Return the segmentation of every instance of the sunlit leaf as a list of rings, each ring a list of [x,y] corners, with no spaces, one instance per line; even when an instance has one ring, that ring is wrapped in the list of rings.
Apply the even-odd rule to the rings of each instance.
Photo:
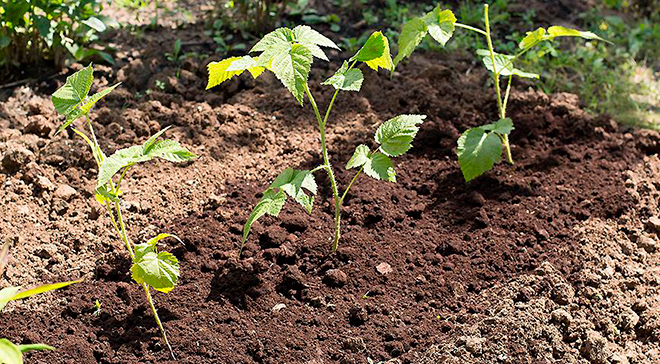
[[[389,70],[393,70],[393,62],[391,57],[388,39],[379,31],[372,34],[367,40],[365,44],[351,59],[366,63],[369,67],[377,71],[381,67]]]
[[[349,69],[349,64],[345,61],[341,68],[332,76],[322,83],[324,85],[332,85],[335,89],[347,91],[359,91],[362,85],[364,77],[362,72],[358,69]]]
[[[378,129],[375,135],[376,142],[380,144],[379,150],[384,154],[391,157],[399,156],[407,152],[412,146],[412,141],[415,137],[419,129],[418,125],[421,124],[426,117],[425,115],[399,115],[383,123]]]
[[[179,263],[175,256],[167,252],[146,251],[143,255],[141,251],[139,259],[136,252],[136,260],[131,268],[132,278],[139,284],[145,283],[156,290],[166,293],[170,292],[176,285],[180,274]]]
[[[370,150],[368,146],[361,144],[355,150],[353,155],[346,165],[346,169],[356,168],[361,167],[368,162],[370,155]]]
[[[396,174],[393,165],[392,160],[387,156],[381,153],[373,153],[368,160],[364,165],[364,169],[363,170],[365,174],[373,178],[392,182],[396,182]]]

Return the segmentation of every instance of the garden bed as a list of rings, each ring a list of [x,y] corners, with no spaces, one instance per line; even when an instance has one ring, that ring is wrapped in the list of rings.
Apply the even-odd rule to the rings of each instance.
[[[462,55],[416,54],[393,75],[369,73],[359,94],[339,95],[328,130],[330,157],[344,187],[352,177],[343,167],[357,145],[370,142],[377,125],[393,116],[409,112],[428,115],[410,153],[396,160],[397,184],[362,177],[350,193],[343,210],[344,229],[338,252],[331,254],[333,207],[326,177],[319,173],[319,196],[311,218],[299,205],[287,204],[279,218],[264,218],[255,224],[240,261],[236,257],[244,223],[250,211],[276,173],[288,166],[305,170],[320,164],[318,133],[310,107],[301,108],[270,73],[254,81],[249,76],[205,93],[207,60],[187,60],[180,71],[162,58],[163,39],[142,51],[113,67],[96,66],[96,88],[122,81],[123,85],[93,111],[101,144],[111,151],[141,142],[163,127],[172,126],[168,134],[201,157],[183,166],[151,163],[124,182],[125,208],[131,237],[138,243],[160,231],[178,235],[186,245],[168,241],[168,248],[181,262],[181,281],[173,292],[154,296],[179,363],[360,363],[393,360],[404,363],[471,362],[525,363],[529,362],[648,363],[660,359],[660,317],[658,233],[660,162],[660,133],[627,128],[604,116],[595,117],[582,112],[577,96],[567,94],[544,95],[519,84],[511,94],[509,113],[517,128],[511,133],[515,165],[500,164],[486,175],[466,184],[458,167],[455,152],[456,139],[464,129],[492,121],[498,111],[488,89],[486,71]],[[83,283],[24,302],[12,303],[3,315],[0,335],[18,343],[46,342],[59,350],[29,354],[29,362],[60,363],[163,363],[171,361],[139,287],[130,281],[130,259],[93,196],[96,167],[84,144],[67,132],[53,136],[57,117],[48,95],[64,82],[64,77],[7,91],[0,105],[0,237],[13,240],[12,260],[1,283],[16,285],[84,278]],[[321,105],[328,104],[332,89],[320,85],[339,65],[318,63],[309,83]]]

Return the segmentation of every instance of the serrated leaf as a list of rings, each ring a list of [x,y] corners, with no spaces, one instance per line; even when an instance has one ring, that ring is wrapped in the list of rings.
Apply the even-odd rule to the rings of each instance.
[[[258,42],[253,47],[250,51],[250,53],[255,52],[264,52],[270,49],[281,47],[284,44],[289,44],[293,39],[293,33],[290,29],[286,28],[279,28],[267,34]]]
[[[152,158],[143,154],[143,147],[138,145],[116,151],[115,153],[105,159],[99,169],[96,187],[97,189],[107,183],[118,171],[127,166],[152,159]]]
[[[495,132],[488,132],[481,127],[467,129],[458,140],[458,161],[465,180],[467,182],[481,175],[491,169],[495,163],[499,161],[501,157],[501,141]]]
[[[167,252],[161,252],[157,253],[150,250],[140,257],[131,267],[132,277],[138,284],[146,284],[150,287],[158,291],[166,293],[170,292],[176,285],[180,274],[179,267],[179,263],[175,256]]]
[[[157,139],[161,136],[168,130],[173,126],[170,125],[160,130],[147,139],[143,144],[144,153],[149,153],[155,144]]]
[[[519,44],[519,48],[522,49],[530,48],[534,46],[542,41],[547,39],[546,32],[545,28],[540,27],[534,31],[527,32],[525,37],[521,41]]]
[[[335,89],[349,91],[359,91],[363,82],[364,77],[360,69],[349,69],[349,64],[345,61],[340,69],[332,76],[322,83],[324,85],[332,85]]]
[[[67,115],[83,102],[90,90],[93,79],[93,75],[92,64],[75,73],[67,78],[65,84],[52,95],[51,99],[56,110],[63,115]]]
[[[370,150],[368,146],[361,144],[355,150],[353,155],[346,165],[346,169],[357,168],[362,166],[368,162],[370,154]]]
[[[499,76],[507,76],[514,75],[526,78],[540,78],[538,74],[526,72],[516,68],[514,68],[512,60],[514,60],[515,56],[494,53],[495,67],[493,67],[493,59],[491,58],[490,51],[483,49],[477,50],[477,54],[482,57],[482,61],[484,65],[491,73],[496,69]]]
[[[148,139],[143,145],[134,146],[116,151],[113,155],[104,159],[98,172],[96,188],[103,186],[119,171],[124,167],[158,158],[164,159],[171,162],[182,162],[190,160],[197,157],[195,155],[177,142],[172,140],[155,141],[155,137],[160,136],[167,128]]]
[[[226,71],[234,61],[241,59],[241,57],[232,57],[225,59],[218,62],[213,62],[209,63],[207,67],[209,76],[209,78],[206,89],[209,89],[216,86],[229,79],[237,75],[239,75],[244,71],[241,69],[234,71]]]
[[[333,48],[338,50],[340,49],[333,41],[310,27],[306,25],[300,25],[295,27],[292,31],[293,35],[293,40],[301,44],[306,43],[314,44],[322,47],[326,47]]]
[[[246,55],[230,63],[229,67],[224,71],[229,72],[241,71],[247,70],[253,77],[255,79],[262,74],[265,68],[258,65],[258,56],[256,59],[248,55]]]
[[[283,84],[292,94],[301,105],[303,103],[307,81],[312,63],[312,54],[308,48],[298,44],[291,45],[289,52],[276,55],[271,62],[269,68]]]
[[[117,87],[122,83],[118,83],[114,85],[94,94],[94,95],[88,98],[84,101],[80,107],[80,109],[84,115],[89,112],[89,111],[97,102],[110,93]]]
[[[363,47],[350,59],[366,63],[369,67],[377,71],[379,67],[381,67],[391,71],[393,68],[393,62],[390,54],[389,41],[380,31],[375,31],[368,39]]]
[[[191,152],[174,140],[167,140],[157,141],[145,154],[152,159],[157,157],[174,163],[184,162],[192,159],[197,156]]]
[[[274,189],[278,188],[284,191],[298,202],[310,213],[311,213],[314,198],[306,194],[303,188],[309,190],[312,194],[316,194],[318,188],[313,174],[306,170],[295,170],[291,168],[287,168],[276,177],[275,181],[270,185],[269,189]]]
[[[444,47],[452,36],[455,29],[455,24],[457,20],[455,16],[451,10],[441,10],[439,5],[434,10],[426,15],[424,19],[428,27],[428,33],[439,43]]]
[[[114,203],[119,201],[119,193],[115,194],[108,190],[107,185],[103,185],[95,189],[95,198],[98,203],[105,207],[107,203]]]
[[[22,354],[18,346],[6,339],[0,339],[0,363],[7,364],[23,364]]]
[[[451,10],[442,10],[438,4],[433,10],[422,17],[414,18],[410,20],[403,25],[401,33],[398,39],[398,53],[394,60],[394,67],[404,59],[409,57],[427,34],[429,34],[439,43],[444,47],[452,36],[455,29],[456,18]]]
[[[282,190],[276,191],[268,189],[259,201],[249,216],[244,227],[242,243],[245,244],[252,225],[260,218],[266,214],[277,217],[278,216],[286,201],[286,193]]]
[[[138,262],[139,261],[148,253],[156,253],[157,255],[157,251],[155,245],[153,245],[146,243],[141,243],[139,244],[135,244],[134,247],[134,259],[133,257],[134,262]]]
[[[381,153],[375,153],[370,157],[364,165],[364,173],[373,178],[392,182],[396,182],[396,174],[393,165],[392,160],[387,156]]]
[[[487,131],[491,131],[499,134],[508,135],[511,131],[515,129],[512,120],[509,118],[505,118],[497,121],[497,122],[484,125],[479,127]]]
[[[399,156],[407,152],[412,146],[411,144],[419,129],[417,125],[421,124],[426,117],[425,115],[399,115],[383,123],[377,130],[375,136],[376,142],[380,144],[379,150],[384,154],[391,157]]]
[[[394,65],[398,65],[401,60],[410,56],[426,35],[428,31],[428,27],[425,21],[421,18],[413,18],[404,24],[400,35],[398,39],[398,52],[394,60]]]

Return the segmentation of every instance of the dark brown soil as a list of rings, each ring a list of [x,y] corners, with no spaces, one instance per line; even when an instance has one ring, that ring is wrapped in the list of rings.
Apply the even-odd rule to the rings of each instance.
[[[397,184],[360,177],[343,210],[343,234],[338,253],[330,254],[332,219],[331,195],[327,178],[319,174],[320,195],[310,217],[298,205],[288,204],[278,219],[267,217],[255,225],[241,260],[235,258],[244,221],[270,180],[284,167],[311,168],[320,163],[315,125],[309,106],[300,109],[273,76],[266,75],[256,81],[244,76],[214,91],[204,92],[206,61],[186,60],[177,79],[177,68],[162,59],[155,46],[143,56],[127,59],[115,68],[97,67],[98,87],[120,80],[125,84],[95,111],[101,144],[112,150],[139,142],[164,126],[174,125],[170,135],[203,157],[184,167],[153,163],[134,173],[126,188],[128,222],[136,241],[163,230],[180,236],[186,244],[168,246],[181,262],[181,284],[169,294],[156,294],[157,306],[180,363],[360,363],[392,360],[404,363],[469,362],[556,363],[650,363],[659,359],[660,319],[657,235],[648,218],[658,215],[660,134],[618,126],[614,120],[585,114],[574,94],[547,95],[517,87],[511,95],[509,114],[517,127],[511,136],[515,165],[500,164],[486,175],[466,185],[457,166],[454,143],[463,129],[491,121],[497,109],[484,70],[458,55],[417,55],[392,77],[367,70],[361,94],[340,94],[329,129],[330,155],[343,187],[353,175],[342,168],[358,144],[371,142],[377,124],[403,112],[428,115],[409,155],[396,159]],[[44,342],[58,347],[58,351],[30,354],[30,363],[163,363],[171,361],[139,287],[130,280],[128,257],[91,197],[93,164],[83,144],[68,134],[53,136],[52,127],[56,119],[47,97],[59,84],[49,82],[36,90],[16,88],[0,108],[2,171],[2,235],[20,240],[12,265],[0,283],[19,285],[81,277],[86,281],[47,297],[60,299],[14,305],[1,316],[0,335],[18,343]],[[332,90],[319,85],[337,65],[318,62],[310,84],[321,106],[328,103]],[[34,174],[81,191],[71,198],[62,198]],[[156,79],[165,81],[166,90],[154,88]],[[101,302],[101,312],[95,315],[94,300]],[[28,149],[15,159],[17,148]]]

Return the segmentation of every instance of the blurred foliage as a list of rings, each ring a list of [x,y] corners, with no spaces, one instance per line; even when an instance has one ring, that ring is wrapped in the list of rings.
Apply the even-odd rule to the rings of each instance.
[[[277,22],[283,14],[288,4],[294,2],[290,0],[215,0],[215,8],[212,14],[213,23],[215,28],[221,28],[216,24],[219,22],[231,31],[245,33],[253,36],[257,36],[265,33],[274,28]]]
[[[98,15],[103,5],[95,0],[0,0],[0,65],[10,68],[28,64],[33,65],[42,64],[44,60],[52,61],[55,65],[60,66],[64,64],[66,60],[72,58],[79,61],[85,59],[96,58],[112,63],[113,59],[108,53],[92,48],[85,48],[85,44],[96,41],[98,33],[105,31],[108,26],[116,26],[115,22],[108,18]]]

